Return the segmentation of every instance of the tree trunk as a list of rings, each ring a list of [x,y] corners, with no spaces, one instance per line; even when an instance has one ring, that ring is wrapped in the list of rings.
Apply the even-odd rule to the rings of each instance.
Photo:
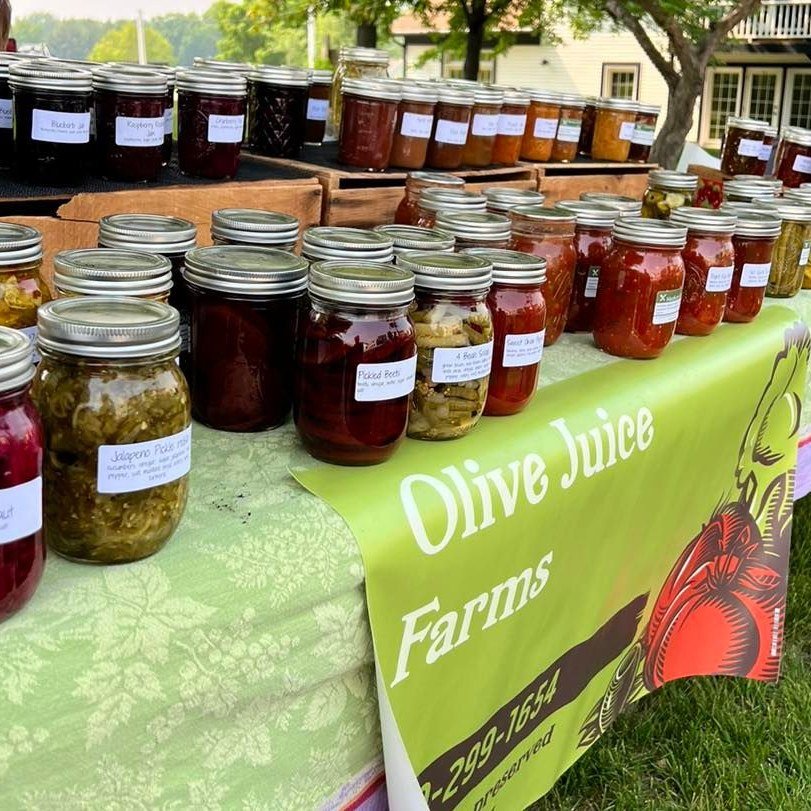
[[[358,25],[356,31],[356,42],[357,46],[374,48],[377,47],[377,29],[375,24],[365,23]]]
[[[485,19],[470,19],[469,21],[466,45],[466,54],[464,66],[464,78],[469,80],[478,81],[481,53],[484,43]]]
[[[680,157],[688,134],[693,124],[695,103],[702,90],[704,77],[698,74],[691,73],[686,75],[681,75],[669,94],[667,113],[663,126],[656,140],[651,153],[651,160],[666,168],[675,169]]]

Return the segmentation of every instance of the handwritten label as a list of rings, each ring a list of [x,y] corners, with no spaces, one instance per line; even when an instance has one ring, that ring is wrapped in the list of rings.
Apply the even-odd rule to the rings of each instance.
[[[308,120],[315,121],[327,121],[329,110],[329,99],[324,99],[310,98],[308,101],[307,112],[306,116]]]
[[[356,373],[355,400],[359,402],[378,402],[391,400],[410,395],[414,389],[416,373],[417,355],[401,361],[383,363],[359,364]]]
[[[21,331],[30,340],[34,347],[33,360],[35,364],[40,362],[41,358],[36,349],[38,330],[37,326],[36,326],[21,328]]]
[[[632,144],[647,146],[652,145],[654,141],[655,127],[654,125],[638,123],[635,126],[633,135],[631,139]]]
[[[212,114],[209,118],[208,127],[208,139],[209,143],[239,143],[243,140],[244,121],[245,115],[216,115]]]
[[[484,114],[478,113],[473,117],[472,132],[473,136],[491,137],[497,135],[500,115],[496,114]]]
[[[504,352],[502,362],[503,367],[508,368],[527,366],[539,363],[543,355],[545,329],[537,332],[522,334],[509,334],[505,336]]]
[[[674,322],[678,317],[682,293],[681,289],[661,291],[656,294],[655,302],[652,321],[653,325],[662,325]]]
[[[562,142],[577,143],[579,140],[582,126],[580,120],[566,119],[561,119],[558,127],[556,136],[557,140]]]
[[[811,174],[811,157],[801,155],[797,155],[793,164],[793,170],[805,174]]]
[[[433,121],[433,116],[428,114],[419,114],[404,112],[401,126],[401,134],[405,136],[426,139],[430,138]]]
[[[493,341],[482,345],[459,348],[438,348],[434,350],[434,354],[431,377],[434,383],[458,383],[476,380],[486,377],[490,372],[493,354]]]
[[[811,241],[805,241],[802,248],[799,261],[799,266],[802,267],[808,264],[811,253]]]
[[[36,141],[69,144],[86,144],[90,142],[91,113],[64,113],[45,110],[33,109],[31,138]]]
[[[759,157],[761,148],[763,144],[762,140],[758,140],[742,138],[738,145],[738,155],[746,157]]]
[[[537,118],[535,121],[533,133],[535,138],[546,139],[554,139],[556,134],[558,125],[558,118]]]
[[[164,135],[172,135],[174,128],[174,107],[165,108],[163,121],[164,131]]]
[[[632,142],[636,127],[635,122],[622,122],[619,133],[619,139]]]
[[[771,156],[773,148],[773,144],[767,144],[764,142],[761,146],[758,155],[759,160],[763,162],[768,162]]]
[[[0,490],[0,545],[7,544],[27,537],[39,531],[42,527],[42,479],[38,477],[29,482]]]
[[[526,126],[527,116],[518,114],[500,114],[498,124],[498,134],[509,136],[523,136]]]
[[[707,292],[727,292],[730,288],[735,266],[711,266],[708,271],[705,288]]]
[[[595,298],[597,293],[600,269],[600,266],[590,266],[588,270],[588,274],[585,287],[585,298]]]
[[[771,270],[771,262],[766,263],[745,263],[742,270],[740,283],[740,287],[746,287],[761,288],[767,285]]]
[[[437,121],[435,138],[437,142],[455,145],[462,145],[466,144],[469,122],[458,122],[441,119]]]
[[[130,147],[157,147],[163,145],[164,137],[164,117],[148,118],[122,117],[116,117],[115,127],[116,131],[115,140],[117,146]]]
[[[12,129],[13,125],[13,108],[11,99],[0,99],[0,129]]]

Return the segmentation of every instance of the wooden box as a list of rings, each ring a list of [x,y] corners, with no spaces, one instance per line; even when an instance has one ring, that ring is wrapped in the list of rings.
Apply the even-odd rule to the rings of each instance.
[[[584,192],[606,192],[641,199],[647,186],[650,169],[658,168],[656,164],[612,163],[584,161],[577,161],[569,164],[540,164],[543,171],[540,180],[540,190],[546,197],[545,205],[550,205],[565,199],[576,199]]]

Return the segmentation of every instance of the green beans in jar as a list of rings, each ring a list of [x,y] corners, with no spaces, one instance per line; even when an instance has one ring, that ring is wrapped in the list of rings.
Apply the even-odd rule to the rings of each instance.
[[[802,287],[805,272],[811,258],[811,206],[788,200],[757,200],[754,205],[770,212],[778,214],[783,220],[780,234],[774,246],[770,274],[766,292],[768,297],[794,297]]]

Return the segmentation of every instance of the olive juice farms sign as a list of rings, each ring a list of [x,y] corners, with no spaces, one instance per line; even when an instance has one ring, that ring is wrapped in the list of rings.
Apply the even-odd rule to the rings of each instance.
[[[781,656],[799,412],[811,340],[789,311],[771,307],[750,325],[725,325],[709,338],[681,340],[654,362],[619,362],[541,390],[526,412],[512,417],[483,419],[470,436],[449,443],[407,441],[390,462],[374,468],[342,469],[324,465],[294,474],[304,485],[330,503],[347,521],[363,554],[369,614],[375,649],[389,801],[392,809],[521,809],[547,791],[564,770],[601,736],[626,705],[672,679],[716,673],[775,681]]]

